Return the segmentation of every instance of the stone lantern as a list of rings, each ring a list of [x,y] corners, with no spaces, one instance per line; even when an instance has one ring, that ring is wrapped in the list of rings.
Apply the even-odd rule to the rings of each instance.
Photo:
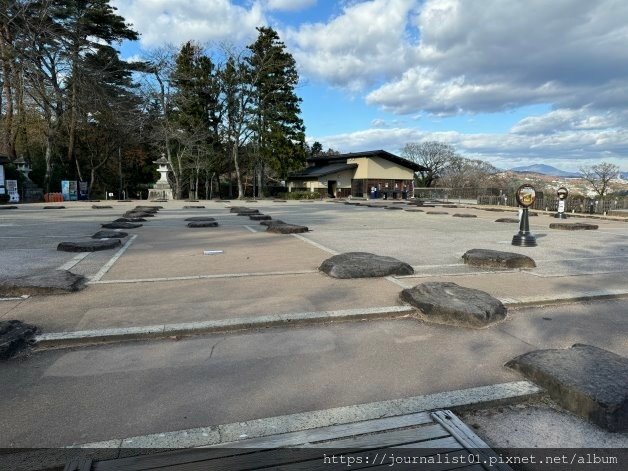
[[[29,163],[25,160],[23,156],[20,156],[19,158],[14,161],[18,171],[27,179],[25,180],[29,180],[29,179],[28,175],[31,170],[31,167]]]
[[[149,189],[148,200],[169,200],[173,199],[173,193],[168,181],[167,176],[169,170],[168,167],[169,163],[164,154],[162,154],[160,158],[152,163],[158,166],[157,170],[160,174],[159,180],[155,183],[153,188]]]

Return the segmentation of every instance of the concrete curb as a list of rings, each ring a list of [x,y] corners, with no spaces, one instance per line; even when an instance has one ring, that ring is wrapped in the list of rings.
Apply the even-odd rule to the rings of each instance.
[[[508,308],[522,308],[536,306],[563,304],[567,304],[588,301],[605,300],[622,299],[628,297],[628,290],[596,290],[594,291],[587,291],[581,292],[576,295],[553,295],[549,297],[525,297],[520,299],[506,298],[500,298],[500,301]]]
[[[367,420],[403,415],[438,409],[447,409],[458,410],[522,402],[539,396],[544,391],[529,381],[519,381],[398,399],[335,408],[213,426],[96,442],[72,446],[76,448],[136,449],[141,448],[181,448],[219,446],[238,446],[238,441],[248,439],[293,432],[334,425],[345,424]]]
[[[410,305],[371,308],[280,314],[272,314],[256,317],[248,317],[186,323],[164,324],[145,326],[45,333],[36,337],[34,347],[38,349],[47,349],[146,339],[158,339],[216,333],[227,333],[275,327],[298,326],[313,324],[404,318],[416,313],[416,309]],[[621,299],[628,297],[628,290],[602,290],[581,293],[577,296],[569,295],[562,297],[554,295],[550,297],[531,297],[519,299],[507,298],[497,298],[509,309],[525,308],[529,307],[572,303],[586,301]]]
[[[35,346],[42,348],[59,348],[80,345],[85,345],[118,341],[154,338],[166,338],[174,336],[189,336],[208,333],[222,333],[291,325],[302,325],[332,322],[389,319],[408,316],[416,311],[412,306],[389,306],[385,307],[330,311],[278,314],[273,314],[256,317],[224,319],[220,320],[188,323],[166,324],[147,326],[76,331],[70,332],[46,333],[35,337]]]

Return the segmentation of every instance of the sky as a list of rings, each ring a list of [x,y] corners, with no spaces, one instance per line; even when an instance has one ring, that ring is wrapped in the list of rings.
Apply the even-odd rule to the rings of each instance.
[[[273,26],[296,61],[301,81],[296,93],[302,98],[302,114],[309,143],[316,141],[343,153],[380,149],[399,154],[406,143],[436,140],[449,143],[463,156],[485,160],[502,169],[541,163],[569,171],[604,161],[618,165],[622,171],[628,171],[628,3],[624,0],[189,0],[111,0],[118,11],[141,35],[140,42],[121,44],[123,58],[142,58],[160,46],[194,40],[209,46],[225,42],[242,48],[256,39],[258,26]]]

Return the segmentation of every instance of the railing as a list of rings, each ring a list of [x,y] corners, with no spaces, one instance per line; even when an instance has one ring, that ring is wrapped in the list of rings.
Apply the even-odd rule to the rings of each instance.
[[[603,200],[595,200],[584,198],[567,198],[565,201],[565,212],[572,212],[598,214],[608,214],[614,211],[624,210],[628,209],[628,198],[610,198]],[[492,196],[482,195],[477,198],[478,205],[498,205],[516,207],[517,203],[514,196]],[[558,198],[554,197],[552,198],[545,198],[537,199],[531,209],[553,211],[557,211],[558,207]]]
[[[501,192],[499,188],[437,188],[414,188],[414,198],[427,199],[445,200],[454,199],[476,199],[481,196],[498,196]]]

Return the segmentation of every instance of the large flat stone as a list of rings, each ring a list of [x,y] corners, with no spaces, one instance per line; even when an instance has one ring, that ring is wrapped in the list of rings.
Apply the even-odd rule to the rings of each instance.
[[[275,225],[280,225],[287,224],[283,221],[279,220],[265,220],[260,222],[260,225],[268,226]]]
[[[113,222],[126,222],[133,223],[144,222],[147,220],[146,219],[138,217],[122,217],[124,218],[119,218],[114,220]]]
[[[34,275],[11,278],[0,278],[0,295],[5,296],[39,295],[60,294],[78,291],[84,288],[87,280],[84,276],[75,274],[65,270],[54,270],[52,271]]]
[[[11,320],[7,321],[0,321],[0,360],[2,360],[10,358],[20,351],[24,349],[30,344],[34,337],[38,333],[38,329],[36,326],[27,324],[17,320]]]
[[[18,207],[16,206],[10,206],[0,205],[0,210],[9,210],[18,209]]]
[[[254,214],[249,216],[250,220],[257,221],[267,221],[272,219],[273,218],[269,215],[258,214]]]
[[[133,229],[138,228],[144,226],[141,224],[132,223],[124,222],[113,222],[111,223],[101,224],[101,227],[109,229]]]
[[[189,222],[214,222],[215,220],[213,217],[199,216],[195,217],[190,217],[185,219],[184,221]]]
[[[471,249],[465,253],[462,257],[465,264],[476,267],[503,268],[532,268],[536,267],[535,261],[531,258],[522,254],[484,249]]]
[[[267,227],[267,232],[283,234],[304,233],[309,231],[308,227],[304,226],[289,224],[283,223],[285,224],[272,224]]]
[[[133,211],[144,212],[151,212],[155,213],[159,211],[159,209],[163,209],[163,206],[136,206]]]
[[[502,223],[518,223],[520,222],[519,219],[515,218],[500,218],[496,220],[495,221],[495,222]]]
[[[238,216],[248,216],[256,214],[260,214],[259,211],[260,210],[247,208],[245,209],[240,209],[237,213]]]
[[[438,211],[427,211],[426,214],[431,215],[446,215],[450,214],[448,212]]]
[[[467,218],[477,218],[477,216],[473,214],[463,213],[457,213],[452,215],[454,216],[452,217]]]
[[[150,212],[129,211],[129,212],[124,213],[123,217],[130,218],[139,218],[154,217],[155,215],[154,213]]]
[[[414,273],[413,269],[410,265],[392,257],[378,255],[365,252],[350,252],[334,256],[324,261],[318,269],[332,277],[345,279],[352,278],[359,278],[382,277],[393,275],[410,275]]]
[[[600,227],[594,224],[577,222],[578,223],[551,223],[549,227],[552,229],[565,230],[573,231],[576,230],[596,230]]]
[[[92,209],[113,209],[113,207],[109,205],[92,205]]]
[[[195,221],[187,223],[189,224],[186,225],[191,228],[199,228],[214,227],[218,227],[218,222],[214,221]]]
[[[566,350],[554,349],[533,351],[522,355],[510,361],[505,365],[522,373],[532,381],[543,387],[554,400],[567,409],[612,432],[628,432],[628,359],[597,347],[587,345],[577,344]]]
[[[186,205],[188,206],[183,206],[183,209],[203,209],[206,207],[202,205]]]
[[[51,209],[65,209],[65,206],[60,205],[58,206],[45,206],[42,208],[48,210]]]
[[[74,241],[62,242],[58,244],[57,249],[58,251],[71,252],[91,252],[114,249],[121,246],[121,241],[117,238],[113,239],[90,240],[86,241]]]
[[[421,311],[423,319],[428,322],[475,328],[482,328],[503,320],[506,316],[507,310],[501,302],[487,293],[479,290],[463,287],[451,282],[428,282],[416,286],[412,288],[403,290],[400,295],[401,300],[416,307]]]
[[[128,236],[128,233],[120,231],[108,230],[101,230],[90,237],[93,239],[116,238],[124,238]]]

